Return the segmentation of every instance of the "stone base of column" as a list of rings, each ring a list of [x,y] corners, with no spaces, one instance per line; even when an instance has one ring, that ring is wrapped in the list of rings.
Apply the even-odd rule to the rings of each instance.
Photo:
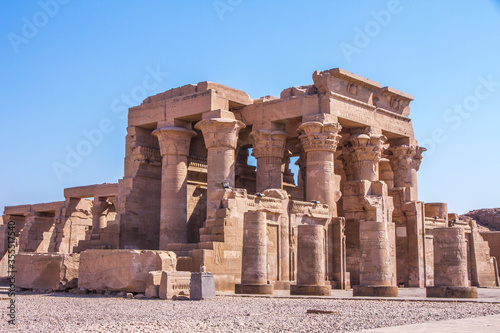
[[[235,293],[238,294],[273,294],[273,285],[269,284],[259,285],[237,284],[235,286]]]
[[[316,285],[291,285],[290,288],[290,294],[293,295],[304,295],[325,296],[331,296],[331,286],[329,285],[322,285],[324,286]]]
[[[381,297],[398,297],[398,287],[394,286],[382,286],[362,285],[357,285],[353,287],[353,296],[358,296]]]
[[[436,287],[426,287],[426,297],[449,298],[478,298],[477,291],[477,287],[467,287],[445,286],[440,286]]]

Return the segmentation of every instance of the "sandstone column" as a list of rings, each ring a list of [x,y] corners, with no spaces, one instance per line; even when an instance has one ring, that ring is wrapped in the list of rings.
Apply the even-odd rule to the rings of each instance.
[[[108,208],[112,205],[104,198],[100,198],[96,197],[93,201],[92,214],[93,214],[92,233],[96,234],[98,229],[102,229],[107,227],[107,221],[106,217]]]
[[[189,150],[191,138],[196,135],[196,132],[182,127],[164,127],[152,132],[158,138],[162,157],[162,173],[161,196],[160,225],[160,235],[159,250],[166,250],[169,243],[187,243],[187,157],[189,154]]]
[[[458,227],[446,227],[442,228],[433,228],[434,240],[433,239],[434,250],[434,287],[427,287],[427,297],[471,298],[477,298],[477,287],[469,287],[467,267],[467,247],[464,228]]]
[[[298,225],[298,232],[297,259],[297,285],[290,286],[290,293],[294,295],[323,295],[327,296],[331,295],[331,285],[325,285],[326,274],[325,261],[325,245],[324,241],[325,237],[324,226],[320,225],[311,224],[309,225]]]
[[[216,210],[220,207],[220,201],[224,192],[222,185],[224,183],[231,187],[235,187],[235,152],[239,130],[246,126],[240,121],[232,119],[220,118],[211,118],[201,120],[194,127],[202,131],[208,152],[207,157],[207,163],[208,167],[207,174],[207,218],[214,218]]]
[[[255,130],[250,135],[253,141],[253,154],[257,161],[256,192],[262,192],[267,189],[282,189],[283,183],[283,177],[282,168],[286,139],[288,135],[286,132],[277,130]]]
[[[398,232],[396,238],[397,248],[398,282],[404,283],[407,287],[425,287],[424,250],[424,245],[423,230],[424,226],[422,204],[418,202],[418,193],[417,174],[422,158],[422,154],[426,149],[422,147],[404,144],[392,146],[387,150],[388,157],[393,175],[393,194],[394,200],[399,200],[395,204],[396,208],[393,217]]]
[[[397,296],[398,292],[395,279],[394,227],[391,219],[393,207],[392,201],[387,192],[387,185],[379,180],[378,171],[383,144],[386,140],[385,136],[372,133],[364,129],[359,133],[352,134],[346,142],[343,150],[342,159],[353,180],[346,182],[344,189],[344,208],[346,215],[347,223],[354,221],[359,224],[359,284],[353,287],[353,296]]]
[[[243,242],[242,265],[241,284],[237,284],[235,288],[236,293],[245,294],[273,294],[273,286],[267,283],[267,226],[266,213],[258,211],[244,212],[244,227]]]
[[[298,129],[300,136],[301,143],[306,154],[307,164],[306,179],[305,200],[310,201],[315,200],[328,205],[331,212],[336,212],[336,203],[340,197],[340,193],[334,189],[336,189],[337,178],[334,173],[334,156],[340,137],[339,133],[342,127],[339,123],[334,123],[314,121],[308,121],[300,125]]]
[[[388,148],[388,152],[389,156],[388,156],[392,170],[394,174],[394,187],[410,188],[410,192],[405,201],[418,201],[418,193],[417,172],[421,163],[422,157],[422,153],[427,150],[425,148],[412,145],[399,145]]]

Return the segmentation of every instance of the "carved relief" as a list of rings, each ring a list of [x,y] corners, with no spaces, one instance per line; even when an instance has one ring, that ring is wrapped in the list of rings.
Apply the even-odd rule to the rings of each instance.
[[[304,151],[309,152],[307,151],[319,150],[336,151],[338,143],[341,137],[339,133],[342,128],[339,123],[324,123],[313,121],[307,122],[300,125],[298,129],[299,133],[299,138],[303,147]]]
[[[401,169],[414,169],[418,171],[421,163],[422,157],[422,153],[427,150],[426,148],[412,145],[401,145],[397,146],[394,146],[387,149],[386,152],[391,165],[392,170],[395,171]]]
[[[157,137],[160,145],[160,151],[162,156],[169,155],[180,155],[187,156],[189,153],[190,142],[192,137],[196,135],[196,132],[182,127],[164,127],[153,131],[153,135]]]
[[[288,137],[288,133],[284,131],[276,130],[272,131],[266,130],[257,130],[250,133],[253,143],[253,154],[256,158],[267,157],[274,157],[282,159],[284,155],[285,149],[286,138]]]
[[[201,130],[203,133],[206,149],[224,147],[236,149],[237,141],[239,130],[246,127],[243,122],[237,120],[218,118],[213,118],[211,119],[206,119],[202,120],[195,125],[195,128]]]

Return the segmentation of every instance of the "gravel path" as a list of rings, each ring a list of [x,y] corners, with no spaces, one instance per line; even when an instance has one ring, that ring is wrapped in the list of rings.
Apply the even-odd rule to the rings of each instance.
[[[48,295],[27,294],[16,296],[17,326],[8,328],[6,310],[1,310],[0,332],[175,332],[320,332],[351,331],[432,321],[473,317],[500,313],[500,304],[439,302],[343,300],[220,297],[215,300],[197,301],[182,301],[142,300],[92,295],[73,295],[66,293],[55,293]],[[305,312],[310,309],[336,312],[326,314],[309,314]],[[3,297],[0,301],[1,309],[9,302]]]

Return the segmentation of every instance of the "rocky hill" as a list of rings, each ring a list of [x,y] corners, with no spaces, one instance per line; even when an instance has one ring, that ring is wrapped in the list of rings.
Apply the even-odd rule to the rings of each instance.
[[[476,220],[480,231],[488,231],[486,230],[495,231],[500,231],[500,208],[492,208],[488,209],[484,209],[474,210],[460,216],[462,217],[466,216]]]

